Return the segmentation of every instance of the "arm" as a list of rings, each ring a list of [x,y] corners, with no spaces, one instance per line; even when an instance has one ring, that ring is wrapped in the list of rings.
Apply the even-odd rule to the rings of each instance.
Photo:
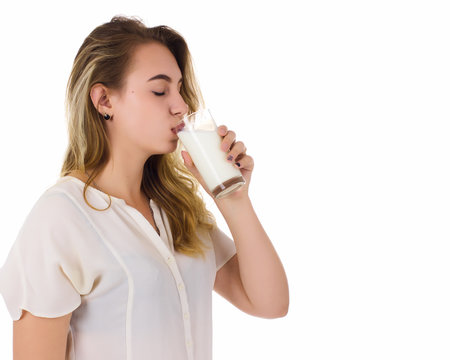
[[[215,201],[231,232],[235,243],[237,255],[220,269],[217,275],[215,287],[216,291],[230,300],[234,299],[233,303],[246,312],[263,317],[279,317],[287,315],[289,304],[289,292],[287,278],[282,264],[270,240],[259,221],[249,198],[247,196],[236,198],[223,198]]]
[[[35,316],[24,310],[22,316],[19,320],[13,322],[13,360],[61,360],[65,359],[67,338],[70,320],[72,313],[56,318],[47,318]]]
[[[239,168],[246,182],[241,188],[223,198],[215,199],[203,179],[188,153],[181,151],[186,166],[197,179],[206,191],[213,199],[225,219],[232,234],[236,248],[236,254],[217,272],[214,287],[216,291],[239,308],[247,313],[262,317],[279,317],[287,315],[289,303],[289,292],[287,278],[281,262],[270,240],[259,221],[253,208],[248,194],[248,190],[254,163],[253,158],[246,154],[246,147],[242,141],[235,142],[236,134],[232,131],[227,131],[227,127],[223,125],[218,127],[217,131],[223,138],[221,147],[230,157],[229,161]]]

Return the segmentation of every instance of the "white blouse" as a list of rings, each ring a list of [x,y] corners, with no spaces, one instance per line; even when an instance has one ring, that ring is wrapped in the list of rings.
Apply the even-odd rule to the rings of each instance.
[[[206,260],[191,257],[174,251],[172,236],[166,213],[150,199],[150,203],[160,235],[139,211],[128,205],[123,199],[112,197],[111,207],[105,211],[97,211],[88,206],[83,197],[84,182],[72,176],[64,176],[44,192],[29,213],[0,271],[0,290],[13,321],[21,318],[23,308],[38,317],[54,318],[73,312],[70,323],[65,360],[212,360],[212,294],[216,273],[236,252],[234,241],[217,227],[210,231],[199,229],[197,234],[208,244],[212,244],[206,255]],[[99,209],[104,209],[110,203],[107,194],[88,186],[86,196],[90,204]]]

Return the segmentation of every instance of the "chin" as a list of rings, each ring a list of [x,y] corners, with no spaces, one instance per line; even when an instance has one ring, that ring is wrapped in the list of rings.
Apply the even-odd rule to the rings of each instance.
[[[171,139],[165,147],[161,147],[158,153],[159,154],[164,155],[162,154],[167,154],[175,152],[178,146],[178,139],[173,139],[172,141]]]

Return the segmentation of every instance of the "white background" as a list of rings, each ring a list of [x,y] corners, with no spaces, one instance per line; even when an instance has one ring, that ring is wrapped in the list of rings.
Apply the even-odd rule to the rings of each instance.
[[[285,318],[267,320],[244,314],[214,292],[214,359],[300,359],[305,360],[356,359],[450,359],[449,221],[450,207],[449,135],[450,57],[450,14],[444,1],[269,1],[78,1],[70,2],[23,1],[1,5],[0,109],[2,129],[0,133],[1,190],[0,265],[5,259],[25,218],[36,200],[58,178],[67,142],[64,114],[64,92],[73,59],[84,38],[97,26],[119,14],[140,16],[148,26],[168,25],[181,33],[189,44],[203,95],[218,124],[225,124],[236,133],[256,161],[249,192],[259,218],[285,266],[290,286],[290,310]],[[12,322],[2,299],[0,307],[0,359],[12,359]],[[223,230],[230,235],[225,222],[211,200],[206,199]]]

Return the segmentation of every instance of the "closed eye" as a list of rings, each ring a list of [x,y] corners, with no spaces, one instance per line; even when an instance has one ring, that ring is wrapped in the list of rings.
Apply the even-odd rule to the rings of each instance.
[[[151,91],[157,96],[161,96],[165,95],[165,92],[159,92]],[[181,93],[181,85],[180,88],[179,92]]]

